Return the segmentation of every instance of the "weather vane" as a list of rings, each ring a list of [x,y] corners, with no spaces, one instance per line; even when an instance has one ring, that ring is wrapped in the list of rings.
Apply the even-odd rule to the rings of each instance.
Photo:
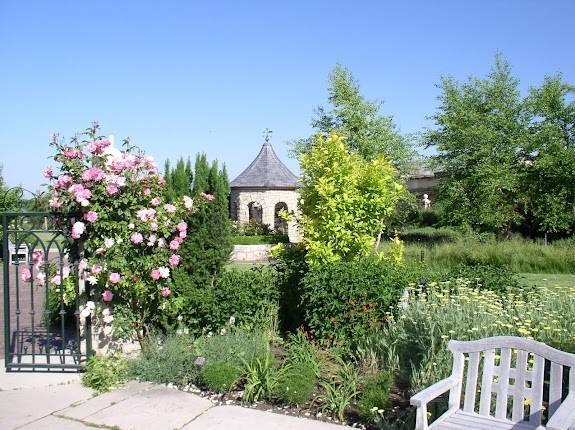
[[[273,131],[267,128],[264,131],[263,135],[265,140],[265,143],[269,143],[271,136],[271,135],[273,132]]]

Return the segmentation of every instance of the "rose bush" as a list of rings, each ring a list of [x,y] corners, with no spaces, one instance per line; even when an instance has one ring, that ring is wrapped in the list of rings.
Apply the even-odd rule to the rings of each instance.
[[[162,198],[163,179],[158,175],[156,165],[152,157],[147,156],[125,139],[120,151],[107,139],[97,135],[99,126],[95,125],[84,132],[84,141],[74,137],[68,145],[53,139],[51,144],[56,150],[54,158],[58,168],[47,167],[44,173],[50,183],[51,198],[49,203],[53,209],[72,215],[68,222],[67,231],[73,240],[71,255],[80,255],[79,274],[86,283],[88,294],[86,306],[82,310],[82,317],[93,317],[95,322],[104,326],[105,332],[125,336],[136,336],[141,344],[153,327],[168,324],[180,311],[182,300],[171,295],[171,270],[179,265],[178,249],[187,236],[187,225],[184,220],[199,203],[186,196],[176,202],[165,202]],[[200,196],[201,201],[209,201],[211,196]]]

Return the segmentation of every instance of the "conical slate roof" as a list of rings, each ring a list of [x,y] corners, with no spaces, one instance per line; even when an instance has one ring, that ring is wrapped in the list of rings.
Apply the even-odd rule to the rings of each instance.
[[[300,187],[298,179],[279,159],[275,153],[270,143],[266,141],[262,147],[258,155],[244,171],[229,184],[233,188],[248,187],[259,188],[282,189],[292,189]]]

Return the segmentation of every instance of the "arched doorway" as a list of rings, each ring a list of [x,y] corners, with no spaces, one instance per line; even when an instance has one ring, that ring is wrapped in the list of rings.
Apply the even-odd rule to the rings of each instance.
[[[288,211],[288,205],[284,202],[280,202],[275,205],[274,210],[274,230],[279,233],[288,234],[288,228],[287,221],[279,216],[281,210]]]
[[[260,203],[256,202],[251,202],[248,204],[249,222],[257,223],[258,224],[262,224],[262,220],[263,214],[262,206]]]

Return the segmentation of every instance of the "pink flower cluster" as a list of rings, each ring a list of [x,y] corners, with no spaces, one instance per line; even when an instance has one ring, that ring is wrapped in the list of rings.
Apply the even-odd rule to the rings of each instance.
[[[93,167],[88,169],[82,174],[82,179],[85,181],[99,181],[103,180],[107,177],[106,176],[105,172],[101,169],[97,167]]]
[[[89,143],[87,146],[88,151],[92,153],[92,154],[99,155],[103,153],[104,149],[111,145],[110,141],[106,139],[102,140],[100,140]]]
[[[69,159],[83,159],[84,155],[82,151],[74,148],[69,147],[67,148],[66,148],[64,152],[64,156]]]

